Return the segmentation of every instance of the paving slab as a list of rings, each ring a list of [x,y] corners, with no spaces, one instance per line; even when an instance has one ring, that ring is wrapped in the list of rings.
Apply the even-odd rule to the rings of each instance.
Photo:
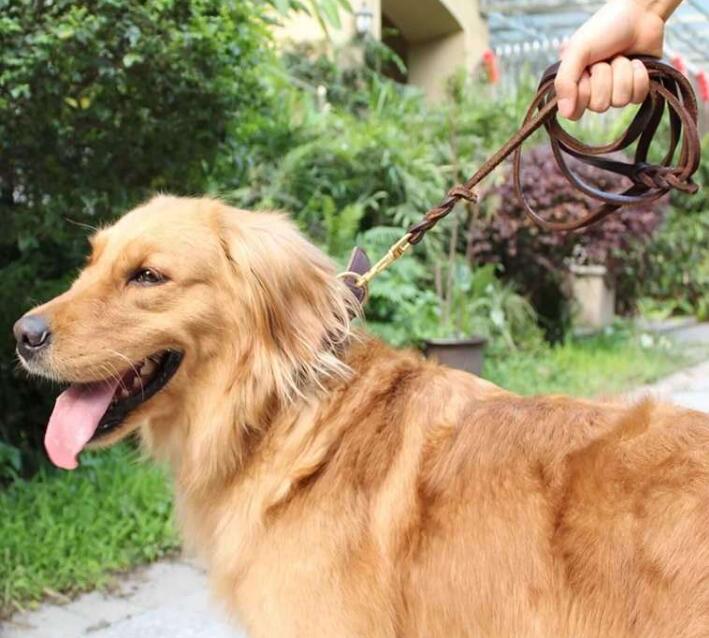
[[[0,637],[5,638],[60,638],[76,636],[82,636],[87,626],[86,620],[62,606],[46,604],[35,611],[14,616],[10,621],[0,622]]]
[[[680,343],[687,344],[702,344],[709,345],[709,322],[706,322],[680,328],[670,333],[669,336],[673,339]]]
[[[654,384],[635,389],[626,396],[634,400],[647,396],[660,400],[671,402],[681,406],[700,411],[709,412],[709,360],[693,367],[677,372]]]
[[[171,560],[157,563],[124,576],[118,576],[110,591],[96,591],[82,595],[64,605],[44,604],[37,610],[15,615],[10,620],[0,624],[0,638],[245,638],[244,634],[229,626],[223,613],[211,602],[205,574],[194,564],[185,560]]]
[[[205,619],[203,614],[181,609],[174,613],[163,610],[155,610],[119,623],[104,631],[92,635],[103,638],[233,638],[234,634],[226,627]]]

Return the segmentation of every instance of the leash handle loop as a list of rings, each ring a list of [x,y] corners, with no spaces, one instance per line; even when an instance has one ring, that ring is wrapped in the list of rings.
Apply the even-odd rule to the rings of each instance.
[[[574,231],[586,228],[602,220],[624,206],[648,203],[657,200],[673,189],[693,194],[699,188],[691,180],[699,165],[700,143],[697,128],[697,102],[691,85],[685,76],[671,66],[655,58],[639,56],[650,76],[650,92],[625,132],[613,142],[598,146],[588,145],[575,138],[562,128],[557,118],[557,99],[553,85],[560,63],[554,64],[544,72],[537,91],[520,128],[502,147],[483,163],[469,180],[450,189],[440,204],[426,212],[421,220],[410,227],[406,233],[371,269],[361,250],[355,267],[353,259],[347,272],[340,275],[360,300],[366,299],[370,280],[398,259],[411,245],[415,245],[462,200],[476,203],[478,195],[474,188],[509,156],[513,154],[513,176],[515,192],[529,218],[542,229],[554,231]],[[582,219],[562,222],[551,222],[544,219],[531,206],[521,188],[521,159],[523,143],[542,126],[546,129],[555,160],[561,172],[573,187],[599,202],[599,206]],[[586,183],[567,165],[566,155],[586,164],[627,177],[632,185],[619,193],[605,192]],[[660,164],[650,164],[647,160],[648,153],[667,106],[669,111],[670,129],[669,148]],[[606,156],[625,150],[637,141],[632,165]],[[676,166],[672,163],[679,145],[679,156]]]

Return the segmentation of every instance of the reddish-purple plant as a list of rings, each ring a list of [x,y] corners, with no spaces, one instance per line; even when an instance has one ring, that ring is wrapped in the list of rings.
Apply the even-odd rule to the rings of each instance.
[[[567,310],[564,276],[572,256],[583,255],[585,262],[607,266],[611,275],[620,278],[632,267],[631,261],[638,258],[637,245],[650,237],[661,221],[665,207],[663,202],[643,206],[624,208],[587,230],[576,232],[555,232],[542,230],[528,218],[515,194],[512,178],[509,173],[502,182],[488,190],[483,201],[483,214],[471,226],[469,253],[474,262],[495,263],[500,265],[504,277],[513,280],[522,291],[529,296],[541,316],[557,326],[565,321]],[[527,151],[522,158],[522,187],[533,208],[547,220],[554,221],[578,220],[586,216],[597,206],[596,202],[576,190],[563,176],[556,163],[550,148],[546,146]],[[572,159],[568,163],[584,182],[604,191],[619,192],[629,185],[625,178]]]

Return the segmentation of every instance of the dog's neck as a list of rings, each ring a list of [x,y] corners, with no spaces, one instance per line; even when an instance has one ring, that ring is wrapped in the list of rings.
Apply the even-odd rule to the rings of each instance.
[[[251,411],[249,421],[235,398],[227,410],[224,399],[218,401],[219,392],[212,387],[211,404],[201,402],[204,412],[187,411],[184,422],[166,427],[156,423],[145,432],[145,440],[152,455],[167,461],[174,479],[178,515],[185,539],[210,537],[217,523],[227,511],[240,518],[239,527],[245,534],[260,528],[269,513],[291,498],[308,479],[319,471],[331,456],[343,433],[336,425],[343,397],[352,378],[362,374],[366,363],[367,342],[357,341],[340,354],[351,371],[349,378],[328,378],[319,386],[310,386],[286,403],[272,394],[258,412]],[[343,427],[351,425],[350,420],[339,420]]]
[[[169,464],[178,491],[198,499],[213,492],[216,485],[237,484],[266,455],[290,456],[295,475],[302,477],[312,459],[304,464],[295,457],[307,453],[308,438],[313,439],[320,415],[329,409],[332,399],[358,371],[365,346],[358,335],[331,354],[342,362],[342,372],[336,375],[327,374],[316,380],[306,376],[302,386],[288,396],[283,396],[273,384],[268,384],[268,375],[245,375],[243,366],[232,370],[234,377],[226,377],[222,374],[207,375],[201,380],[197,379],[190,393],[197,400],[185,404],[179,414],[155,420],[143,430],[143,441],[150,455]],[[217,381],[218,377],[232,379],[227,386]]]

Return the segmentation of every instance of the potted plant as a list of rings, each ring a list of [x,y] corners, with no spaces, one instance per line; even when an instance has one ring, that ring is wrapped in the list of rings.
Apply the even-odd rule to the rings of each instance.
[[[589,257],[586,250],[581,246],[577,244],[568,263],[570,278],[570,287],[576,312],[576,324],[581,331],[595,331],[600,330],[608,326],[613,322],[615,305],[615,288],[613,279],[606,265],[601,263],[594,263]]]
[[[485,348],[491,346],[499,350],[515,350],[520,343],[530,344],[541,340],[541,334],[537,325],[536,316],[529,302],[515,291],[511,285],[504,283],[497,277],[494,266],[490,264],[474,268],[462,257],[457,257],[446,265],[446,278],[436,277],[439,299],[437,311],[439,321],[422,335],[420,340],[425,354],[446,365],[480,375],[483,369]],[[439,288],[440,280],[446,281],[445,287]]]
[[[485,267],[476,272],[472,271],[464,260],[453,256],[446,264],[436,264],[435,271],[436,292],[439,300],[437,325],[422,337],[422,345],[425,355],[445,365],[479,375],[483,372],[484,350],[488,340],[484,328],[485,302],[485,290],[490,276],[494,278],[491,267]]]
[[[536,324],[536,316],[530,304],[507,284],[503,284],[497,277],[496,266],[491,264],[475,267],[470,250],[471,240],[480,221],[480,206],[475,200],[458,204],[447,219],[443,233],[434,239],[429,235],[429,260],[433,265],[438,319],[433,330],[421,336],[422,349],[427,356],[449,366],[480,375],[483,369],[485,348],[489,345],[512,349],[516,347],[515,338],[522,334],[536,340],[539,335]],[[460,157],[476,157],[479,164],[485,155],[484,146],[475,131],[479,131],[480,121],[466,121],[459,99],[453,99],[447,117],[449,169],[452,176],[451,183],[462,183],[472,170],[472,166],[461,166]],[[454,97],[463,88],[454,81],[450,88]],[[478,191],[479,198],[484,198],[484,193]]]
[[[449,218],[450,229],[442,246],[432,241],[431,260],[434,264],[434,277],[436,294],[439,302],[439,319],[434,334],[425,335],[422,341],[422,347],[426,356],[437,360],[442,364],[478,375],[482,374],[488,331],[483,327],[485,314],[484,292],[495,278],[493,269],[488,267],[473,272],[468,261],[458,253],[464,223],[467,219],[472,226],[477,218],[479,210],[476,202],[465,202],[455,207]],[[459,104],[460,100],[454,99],[447,114],[446,125],[453,183],[458,183],[465,179],[465,171],[460,163],[461,143],[465,140],[462,131],[462,112]],[[453,95],[461,90],[459,77],[448,86]]]
[[[474,226],[480,224],[480,207],[475,201],[460,203],[435,229],[428,233],[416,252],[396,262],[372,282],[367,325],[390,342],[402,345],[416,342],[426,355],[444,364],[478,374],[482,371],[485,347],[500,349],[516,348],[519,341],[540,340],[535,314],[528,302],[497,277],[497,265],[470,267],[474,261],[470,248]],[[454,88],[446,117],[442,118],[436,136],[440,160],[428,167],[432,175],[439,175],[449,186],[462,183],[485,158],[487,146],[481,133],[492,126],[489,116],[499,117],[499,111],[484,112],[483,117],[462,107],[463,101],[454,95],[465,83],[463,76]],[[380,254],[401,237],[401,228],[376,227],[364,232],[360,242],[372,254]],[[407,202],[396,211],[396,218],[405,227],[420,219],[421,207],[413,203],[430,202],[429,193],[424,193],[417,199],[409,194]],[[418,185],[416,180],[407,180],[408,184]],[[466,166],[461,164],[461,158],[467,158]]]

